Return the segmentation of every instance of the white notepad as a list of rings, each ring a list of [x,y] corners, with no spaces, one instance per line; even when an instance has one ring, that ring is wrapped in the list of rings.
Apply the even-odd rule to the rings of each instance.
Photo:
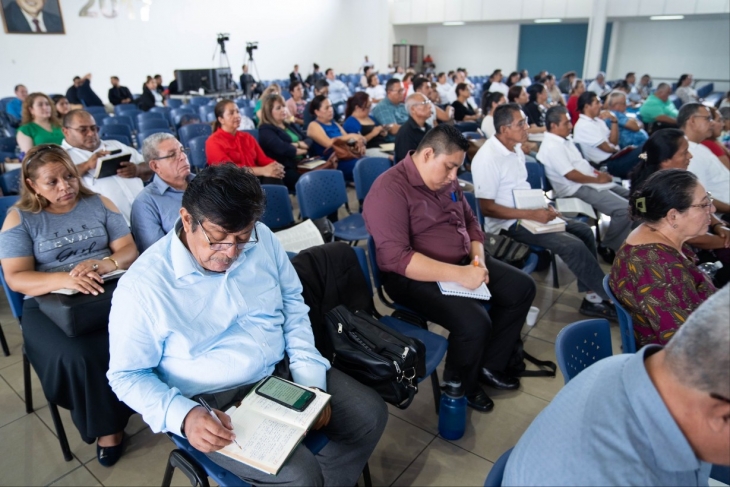
[[[439,281],[438,285],[443,295],[464,297],[482,300],[491,300],[491,294],[484,282],[477,288],[473,290],[467,288],[455,282],[443,282]]]

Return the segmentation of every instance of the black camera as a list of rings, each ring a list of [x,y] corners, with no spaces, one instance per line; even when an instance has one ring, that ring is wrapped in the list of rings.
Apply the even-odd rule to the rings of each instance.
[[[258,48],[258,43],[257,41],[255,42],[247,42],[246,45],[246,51],[251,57],[252,55],[253,50],[259,49]]]
[[[229,34],[227,33],[219,33],[217,38],[217,42],[220,44],[221,44],[226,41],[229,41]]]

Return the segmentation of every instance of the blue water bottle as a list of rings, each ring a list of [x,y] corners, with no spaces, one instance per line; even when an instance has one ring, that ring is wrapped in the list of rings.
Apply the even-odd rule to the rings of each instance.
[[[448,440],[456,440],[462,437],[465,433],[466,421],[466,413],[467,401],[464,395],[463,387],[460,382],[446,382],[443,388],[440,402],[438,430],[441,436]]]

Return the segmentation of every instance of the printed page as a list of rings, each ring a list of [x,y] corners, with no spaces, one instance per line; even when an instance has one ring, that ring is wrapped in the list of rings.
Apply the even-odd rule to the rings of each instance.
[[[303,430],[252,411],[246,411],[245,414],[234,414],[231,418],[238,445],[234,442],[220,450],[220,453],[264,472],[275,474],[280,468],[303,437],[305,432]],[[246,409],[242,407],[237,409],[239,413]]]
[[[531,189],[529,190],[513,190],[513,194],[515,205],[517,209],[531,209],[544,208],[547,206],[545,197],[543,191],[538,189]]]
[[[289,229],[279,231],[274,233],[286,251],[297,253],[301,251],[314,246],[323,245],[324,241],[318,229],[311,220],[307,220]]]
[[[330,399],[330,395],[317,390],[311,390],[315,393],[315,397],[303,412],[299,412],[279,404],[260,395],[255,392],[257,385],[246,397],[239,408],[233,414],[232,419],[237,417],[255,413],[271,417],[302,429],[302,434],[315,421]]]
[[[556,201],[557,210],[561,213],[574,214],[583,214],[592,218],[595,219],[596,215],[593,207],[584,201],[578,198],[558,198]]]

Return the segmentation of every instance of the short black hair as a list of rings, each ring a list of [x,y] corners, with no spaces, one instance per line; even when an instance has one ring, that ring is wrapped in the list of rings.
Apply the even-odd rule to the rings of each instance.
[[[320,109],[324,101],[327,100],[327,97],[323,95],[318,95],[314,97],[310,103],[309,108],[309,113],[314,116],[315,115],[315,111]]]
[[[265,195],[257,178],[250,171],[236,166],[232,163],[226,163],[219,165],[209,166],[200,171],[189,184],[183,195],[182,206],[192,215],[194,232],[198,222],[210,221],[230,233],[238,233],[260,218],[265,208]]]
[[[527,92],[529,96],[529,101],[533,102],[537,102],[537,96],[547,90],[544,84],[540,82],[537,83],[533,83],[527,88]]]
[[[25,85],[21,84],[19,84],[14,87],[14,92],[17,92],[20,87],[25,87]]]
[[[119,80],[118,76],[112,76],[109,78]]]
[[[691,171],[676,169],[659,170],[649,176],[642,186],[631,193],[629,200],[629,209],[634,220],[650,223],[656,223],[667,215],[670,210],[674,209],[680,212],[686,211],[692,203],[693,193],[698,182],[697,178]]]
[[[500,133],[502,127],[509,126],[514,120],[514,114],[520,112],[521,110],[520,106],[516,103],[509,103],[498,106],[495,110],[493,115],[495,131],[496,135]]]
[[[635,72],[629,72],[626,74],[624,79],[627,79],[631,76],[635,76]]]
[[[466,152],[469,147],[469,142],[459,130],[452,125],[446,124],[440,124],[427,132],[417,147],[416,152],[418,153],[427,148],[433,148],[435,157],[442,154],[452,154],[458,151]]]
[[[396,78],[390,78],[386,83],[386,87],[385,85],[386,92],[389,92],[394,85],[402,82],[400,80]]]
[[[325,75],[330,74],[328,73],[333,72],[333,69],[331,68],[327,68],[325,71]]]
[[[300,81],[296,80],[290,83],[288,90],[290,93],[293,92],[296,87],[302,85],[302,84]]]
[[[568,116],[568,111],[566,107],[561,105],[556,105],[547,110],[545,117],[545,126],[547,131],[549,132],[551,128],[551,125],[559,125],[562,119],[562,115]]]
[[[313,63],[313,67],[315,70],[319,69],[320,66],[317,63]]]
[[[155,74],[153,78],[161,78],[161,75],[159,74]]]
[[[681,128],[685,126],[686,124],[704,105],[696,102],[690,102],[682,105],[678,113],[677,118],[677,125]]]
[[[315,82],[314,87],[315,91],[320,91],[325,88],[329,87],[329,82],[325,79],[320,79]]]
[[[413,88],[416,93],[424,84],[428,84],[430,80],[420,75],[416,77],[415,77],[412,83]]]
[[[87,115],[93,117],[91,113],[83,109],[73,109],[68,112],[64,116],[62,120],[62,126],[68,128],[78,116]]]
[[[79,80],[80,78],[79,76],[75,76],[73,79],[73,81]]]
[[[591,91],[585,91],[578,99],[578,109],[579,113],[583,113],[585,107],[592,104],[594,100],[598,98],[596,93]]]

